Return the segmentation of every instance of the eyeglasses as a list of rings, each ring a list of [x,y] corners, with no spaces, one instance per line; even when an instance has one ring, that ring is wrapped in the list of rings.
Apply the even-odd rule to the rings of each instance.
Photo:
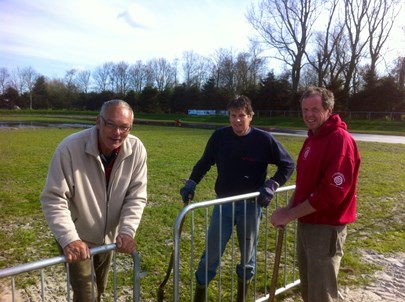
[[[120,126],[113,123],[107,121],[104,117],[100,115],[101,119],[103,120],[104,124],[105,127],[111,130],[115,130],[118,129],[120,133],[126,133],[130,131],[131,129],[131,127],[129,126]]]

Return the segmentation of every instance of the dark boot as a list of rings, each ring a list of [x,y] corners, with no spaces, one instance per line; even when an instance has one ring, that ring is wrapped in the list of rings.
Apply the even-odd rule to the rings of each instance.
[[[245,282],[242,280],[238,278],[237,291],[237,297],[236,302],[245,302],[247,301],[246,297],[247,298],[250,285],[250,280]]]
[[[194,297],[194,302],[205,302],[206,298],[206,287],[197,283],[196,282],[196,287]]]

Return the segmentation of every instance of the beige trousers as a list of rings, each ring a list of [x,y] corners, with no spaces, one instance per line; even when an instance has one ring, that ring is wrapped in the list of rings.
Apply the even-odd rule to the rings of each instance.
[[[338,301],[338,275],[341,259],[343,255],[343,247],[347,233],[347,226],[339,226],[312,224],[305,224],[298,222],[297,244],[299,269],[301,282],[301,294],[304,302],[334,302]]]

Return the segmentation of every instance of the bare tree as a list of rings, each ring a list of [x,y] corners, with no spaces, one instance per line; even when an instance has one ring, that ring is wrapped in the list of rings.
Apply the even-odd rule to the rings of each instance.
[[[217,50],[213,56],[213,65],[212,74],[214,79],[216,83],[216,87],[224,89],[230,93],[236,93],[235,78],[235,59],[233,54],[231,50],[227,50],[222,48]]]
[[[376,76],[376,68],[377,62],[380,58],[382,49],[386,42],[394,24],[395,20],[399,13],[398,5],[399,1],[397,0],[373,0],[371,4],[370,8],[366,15],[367,17],[369,40],[369,50],[370,60],[369,73],[374,76]]]
[[[307,45],[312,33],[312,28],[319,15],[320,10],[326,1],[316,0],[263,0],[258,3],[258,8],[252,6],[246,16],[248,21],[258,33],[265,43],[277,51],[275,58],[281,61],[291,68],[291,74],[292,88],[294,92],[298,91],[300,79],[300,71],[304,63],[304,56]]]
[[[93,73],[93,77],[96,87],[96,88],[99,92],[106,91],[107,91],[109,84],[110,75],[112,71],[113,64],[112,62],[108,62],[106,63],[105,63],[101,66],[96,67],[95,71]]]
[[[64,79],[65,88],[66,94],[66,98],[62,103],[69,107],[73,105],[75,101],[75,95],[76,97],[78,91],[76,81],[76,76],[78,72],[78,70],[73,68],[67,71],[66,71]]]
[[[309,65],[307,65],[303,67],[301,71],[301,76],[300,81],[302,86],[307,87],[311,85],[315,85],[322,86],[322,84],[319,84],[319,73],[314,73],[314,67]],[[324,82],[323,79],[322,82]]]
[[[262,51],[262,50],[257,42],[258,41],[251,40],[250,42],[249,49],[250,59],[249,66],[250,78],[249,80],[251,84],[256,85],[260,80],[260,79],[265,77],[265,76],[268,72],[265,68],[266,59],[261,55]]]
[[[195,79],[197,88],[198,87],[201,89],[206,82],[207,82],[211,75],[212,66],[212,62],[208,57],[200,56],[199,57],[198,61],[197,59],[198,65],[197,71]]]
[[[210,61],[206,58],[192,51],[187,51],[183,53],[182,61],[182,65],[183,81],[187,87],[195,86],[196,87],[201,88],[204,83],[208,78]]]
[[[1,68],[0,69],[0,80],[1,94],[4,94],[6,90],[9,80],[10,75],[7,69],[8,68],[3,67]]]
[[[129,64],[123,61],[113,65],[112,72],[112,78],[114,79],[115,87],[115,92],[118,93],[125,95],[127,93],[129,86],[129,82],[130,78],[128,70],[129,68]]]
[[[17,67],[11,71],[10,78],[10,86],[17,90],[18,94],[21,95],[24,93],[25,89],[24,82],[22,76],[22,71],[20,67]]]
[[[76,91],[77,89],[77,87],[75,81],[76,75],[78,72],[78,70],[76,69],[71,69],[67,71],[66,71],[65,75],[64,80],[65,85],[68,91],[68,94],[70,94]]]
[[[145,65],[144,67],[145,77],[145,87],[154,87],[155,85],[155,81],[154,83],[155,77],[152,61],[148,61]]]
[[[33,93],[33,89],[36,81],[39,75],[38,74],[30,65],[29,67],[23,68],[22,73],[22,79],[27,90],[29,97],[29,109],[31,110],[33,109],[32,105]]]
[[[252,41],[248,52],[242,52],[236,55],[234,67],[235,83],[236,93],[240,93],[244,92],[257,85],[260,79],[265,77],[266,72],[264,70],[265,63],[265,59],[260,56],[261,50],[258,43]]]
[[[345,71],[347,67],[350,55],[347,51],[349,43],[348,38],[343,29],[345,28],[344,25],[339,23],[332,32],[330,36],[330,40],[333,41],[334,50],[331,54],[330,62],[328,70],[329,77],[329,81],[327,85],[333,90],[342,90],[344,86],[345,78]]]
[[[25,67],[21,69],[18,67],[13,71],[11,76],[10,78],[10,82],[11,86],[17,90],[20,95],[24,93],[25,92],[27,92],[29,97],[29,109],[32,109],[32,91],[36,81],[38,74],[30,65],[29,67]]]
[[[178,68],[179,60],[178,58],[174,58],[171,64],[172,68],[172,72],[173,82],[172,87],[176,86],[178,83]]]
[[[250,78],[251,80],[250,58],[250,54],[246,52],[242,52],[237,55],[235,65],[234,63],[235,87],[235,92],[239,95],[242,91],[246,91],[249,87],[251,83]]]
[[[344,85],[344,93],[346,97],[346,107],[348,107],[348,98],[351,92],[355,92],[358,88],[356,81],[356,77],[360,60],[362,57],[363,50],[366,46],[370,38],[369,36],[362,35],[367,25],[367,13],[371,4],[371,1],[359,0],[344,0],[345,16],[345,20],[344,22],[348,39],[348,49],[345,51],[349,53],[349,59],[345,61],[346,67],[344,71],[345,80]]]
[[[148,70],[152,73],[153,81],[159,92],[163,91],[168,88],[172,88],[175,83],[175,76],[176,72],[174,67],[167,60],[163,58],[153,59],[148,63],[149,67]]]
[[[1,69],[1,80],[3,91],[5,87],[6,83],[17,90],[18,94],[22,95],[24,92],[28,93],[29,101],[29,108],[32,109],[32,92],[36,81],[38,77],[38,73],[30,66],[28,67],[20,68],[18,67],[12,71],[11,75],[8,74],[7,69]]]
[[[134,91],[139,92],[143,91],[142,90],[146,85],[146,68],[144,64],[143,64],[141,60],[138,60],[135,64],[131,65],[129,69],[130,85]]]
[[[319,86],[329,86],[335,73],[331,74],[336,68],[336,63],[332,59],[333,54],[337,49],[339,40],[343,32],[344,27],[335,22],[339,0],[334,0],[329,2],[330,6],[326,8],[328,15],[325,30],[316,32],[314,36],[314,41],[315,45],[314,50],[310,53],[306,48],[305,54],[308,61],[317,75],[316,84]],[[308,77],[314,80],[313,75],[307,74],[306,82],[308,82]],[[308,69],[306,69],[308,73],[312,72]],[[315,84],[313,81],[311,84]]]
[[[76,76],[76,83],[79,90],[79,91],[84,93],[87,94],[89,89],[90,83],[91,72],[86,70],[82,70],[84,71],[79,71]]]
[[[184,82],[187,87],[197,86],[197,82],[198,66],[197,59],[199,55],[192,51],[185,51],[182,56],[183,60],[182,59],[183,80]]]

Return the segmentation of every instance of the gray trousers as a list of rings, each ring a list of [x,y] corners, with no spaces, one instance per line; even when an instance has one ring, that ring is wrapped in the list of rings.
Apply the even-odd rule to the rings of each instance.
[[[90,259],[76,263],[69,264],[70,283],[73,291],[73,302],[84,302],[101,301],[101,297],[105,290],[107,285],[108,278],[112,257],[112,252],[98,254],[93,256],[94,275],[94,294],[93,290],[91,273],[92,271]],[[63,250],[58,243],[59,249],[63,255]]]
[[[298,222],[297,242],[299,270],[301,283],[301,294],[304,302],[333,302],[338,301],[338,275],[341,259],[343,255],[343,247],[347,233],[347,229],[346,225],[342,226],[323,225],[315,224],[305,224]]]

